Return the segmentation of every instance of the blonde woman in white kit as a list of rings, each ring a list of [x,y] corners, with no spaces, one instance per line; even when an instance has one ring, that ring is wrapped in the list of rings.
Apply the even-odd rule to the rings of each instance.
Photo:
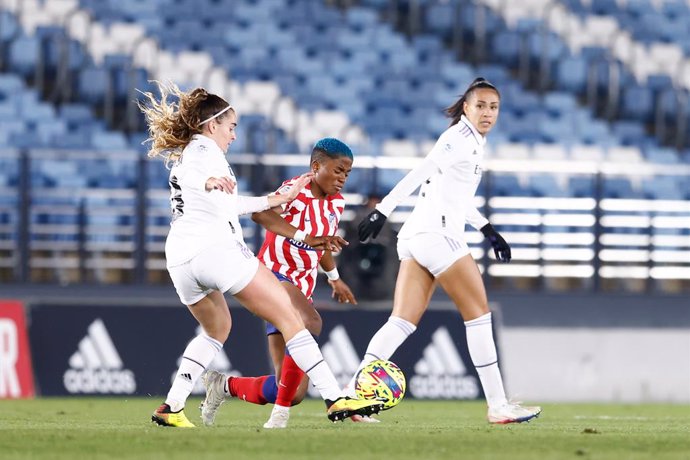
[[[488,403],[488,419],[490,423],[524,422],[538,416],[542,410],[538,407],[526,407],[511,403],[506,398],[498,363],[492,328],[492,321],[482,277],[465,241],[464,232],[466,222],[481,231],[491,244],[497,259],[508,263],[511,258],[510,246],[473,205],[473,199],[482,175],[485,136],[495,124],[499,113],[500,95],[497,89],[483,78],[477,78],[458,101],[445,111],[452,121],[423,162],[407,174],[359,225],[359,236],[361,241],[376,237],[388,217],[398,204],[421,185],[420,193],[413,211],[402,227],[398,236],[398,254],[401,261],[395,289],[393,310],[389,319],[371,339],[359,369],[375,359],[388,359],[416,328],[438,283],[453,301],[464,321],[470,355],[477,371]],[[346,390],[353,392],[354,376]]]
[[[179,297],[204,330],[188,344],[170,390],[164,402],[152,415],[152,421],[164,426],[195,427],[184,414],[184,405],[196,382],[228,338],[231,327],[231,315],[223,294],[230,293],[248,310],[277,327],[285,339],[287,347],[298,366],[305,371],[326,402],[328,418],[332,421],[379,412],[381,402],[359,400],[344,397],[318,346],[293,307],[287,293],[274,276],[245,245],[238,216],[273,208],[293,200],[303,187],[311,181],[312,174],[304,174],[290,190],[280,195],[249,197],[237,195],[236,179],[225,157],[225,152],[236,137],[237,115],[228,102],[202,88],[184,92],[172,84],[159,84],[160,100],[146,92],[147,104],[140,104],[149,128],[151,146],[149,157],[163,156],[172,167],[170,173],[172,221],[165,248],[167,268]],[[164,331],[160,331],[159,341],[165,341]],[[167,101],[169,96],[177,98],[176,102]]]

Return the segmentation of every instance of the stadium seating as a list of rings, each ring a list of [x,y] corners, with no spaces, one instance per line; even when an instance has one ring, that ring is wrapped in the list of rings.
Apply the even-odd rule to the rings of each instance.
[[[440,115],[440,109],[452,102],[475,74],[484,74],[515,98],[506,97],[504,109],[517,112],[518,120],[499,128],[508,140],[525,142],[554,141],[560,133],[580,133],[580,138],[571,139],[572,143],[591,141],[583,133],[590,127],[585,124],[577,131],[565,120],[547,127],[547,132],[534,131],[538,115],[528,113],[542,105],[536,96],[528,93],[499,66],[476,67],[456,62],[442,46],[441,36],[429,35],[412,47],[388,25],[380,22],[370,9],[355,6],[342,13],[317,1],[301,2],[239,2],[231,14],[215,19],[211,17],[181,20],[179,15],[193,10],[188,0],[160,1],[166,6],[162,23],[146,24],[147,33],[158,38],[163,48],[186,51],[213,47],[213,63],[227,70],[238,81],[273,80],[279,83],[281,94],[293,98],[299,107],[309,111],[336,110],[346,113],[349,120],[364,127],[370,140],[383,142],[387,139],[408,139],[415,143],[436,137],[445,124]],[[91,9],[97,19],[131,20],[128,4],[82,2]],[[316,132],[296,135],[299,146],[309,145]],[[437,114],[424,124],[413,123],[417,115],[431,112]],[[224,49],[218,49],[217,31],[222,24],[224,31]],[[325,72],[324,62],[334,68],[332,76]],[[191,28],[198,43],[189,40]],[[607,131],[612,143],[616,143],[615,136]],[[493,20],[498,26],[501,19],[494,15]],[[306,22],[311,17],[319,17],[319,21]],[[328,41],[336,46],[321,46]],[[391,150],[382,145],[378,150]],[[207,68],[209,63],[196,67]]]
[[[441,110],[453,102],[475,76],[484,75],[498,86],[502,94],[501,119],[490,138],[488,159],[519,164],[563,162],[594,166],[604,161],[624,165],[662,164],[672,166],[688,162],[688,156],[663,146],[652,133],[660,139],[676,136],[684,103],[682,92],[672,90],[677,77],[662,63],[680,59],[675,47],[659,47],[657,41],[683,43],[681,25],[687,18],[687,9],[678,1],[659,8],[646,2],[629,2],[624,9],[615,2],[566,1],[554,7],[546,18],[543,1],[510,2],[484,1],[465,2],[456,19],[458,1],[419,1],[420,21],[406,36],[381,13],[391,4],[378,0],[364,0],[341,11],[321,0],[238,0],[230,4],[222,0],[58,0],[51,2],[26,0],[26,11],[0,10],[0,43],[5,51],[0,82],[0,145],[30,152],[32,186],[46,191],[36,194],[32,225],[65,225],[72,233],[43,236],[37,247],[49,247],[57,241],[71,251],[84,244],[104,255],[99,263],[127,268],[129,262],[105,262],[132,249],[137,204],[134,198],[145,137],[141,117],[131,103],[134,89],[153,89],[148,79],[168,77],[186,87],[201,84],[226,94],[241,115],[234,152],[304,154],[314,140],[325,135],[344,137],[359,152],[394,161],[375,170],[355,169],[349,186],[360,193],[385,194],[404,174],[402,159],[426,154],[448,122]],[[687,199],[687,180],[633,180],[622,174],[600,184],[589,174],[570,174],[567,168],[546,173],[506,172],[492,174],[488,192],[495,197],[560,198],[592,198],[601,190],[604,198]],[[151,250],[160,254],[168,214],[166,169],[156,162],[148,162],[145,172],[150,190],[146,237]],[[633,49],[641,43],[659,53],[646,68],[627,60],[609,34],[616,33]],[[0,176],[0,186],[17,186],[20,174],[16,156],[10,155]],[[611,72],[619,72],[621,87],[612,100],[607,92]],[[94,241],[81,241],[73,229],[91,225]],[[570,232],[578,226],[538,224],[552,232]],[[0,226],[14,221],[11,205],[0,213]],[[586,34],[566,34],[574,20],[585,28]],[[483,17],[486,35],[481,38],[473,26]],[[288,166],[277,175],[302,172],[301,166]],[[532,224],[504,224],[514,230],[527,231]],[[401,14],[409,14],[409,2],[398,1]],[[107,197],[108,190],[127,191],[121,196]],[[87,198],[80,190],[103,191]],[[60,152],[43,156],[35,152],[55,149]],[[594,99],[588,81],[596,77]],[[65,196],[51,194],[52,189],[67,190]],[[448,47],[464,40],[465,48]]]

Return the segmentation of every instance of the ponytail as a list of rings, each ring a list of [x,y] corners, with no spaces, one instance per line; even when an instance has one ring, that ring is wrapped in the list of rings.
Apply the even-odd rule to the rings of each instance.
[[[465,115],[464,110],[464,104],[470,96],[475,90],[485,88],[494,90],[500,98],[500,94],[496,87],[483,77],[478,77],[470,84],[462,96],[452,105],[444,110],[446,116],[452,119],[450,126],[457,124],[460,120],[461,116]]]

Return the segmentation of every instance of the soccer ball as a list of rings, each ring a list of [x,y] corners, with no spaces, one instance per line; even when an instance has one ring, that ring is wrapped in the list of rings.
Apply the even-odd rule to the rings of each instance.
[[[406,382],[404,374],[397,365],[392,362],[384,360],[377,360],[370,363],[358,372],[355,383],[355,391],[359,399],[377,399],[385,402],[382,410],[388,410],[400,403],[404,396],[406,388]]]

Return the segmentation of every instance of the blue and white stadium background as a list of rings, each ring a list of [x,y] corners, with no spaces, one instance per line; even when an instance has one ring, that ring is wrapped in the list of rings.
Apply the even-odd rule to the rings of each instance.
[[[356,153],[355,167],[345,191],[348,205],[343,228],[356,221],[366,197],[384,195],[428,150],[447,122],[440,109],[451,104],[475,76],[485,76],[502,91],[501,118],[489,138],[489,154],[476,204],[513,246],[513,262],[497,265],[476,231],[467,236],[486,282],[497,323],[503,371],[510,392],[525,400],[690,401],[690,129],[690,28],[690,8],[685,0],[637,2],[450,0],[110,0],[4,0],[0,5],[0,298],[21,300],[26,308],[37,394],[89,393],[89,378],[101,379],[98,388],[117,394],[163,393],[179,357],[134,353],[156,340],[156,320],[191,339],[195,325],[175,299],[164,265],[163,244],[169,223],[165,167],[144,157],[145,125],[133,101],[156,80],[171,80],[186,88],[202,85],[228,99],[242,116],[229,158],[245,193],[263,194],[306,167],[310,145],[321,136],[338,136],[352,145]],[[464,344],[462,324],[444,295],[438,293],[414,338],[396,356],[409,380],[412,397],[481,398]],[[358,310],[344,310],[331,303],[326,285],[317,294],[317,303],[324,308],[325,329],[320,341],[333,366],[346,374],[390,308],[396,266],[391,247],[382,260],[364,260],[360,249],[338,258],[342,271],[362,299]],[[248,327],[236,328],[217,366],[246,375],[269,371],[258,321],[237,308],[232,311]],[[384,264],[375,283],[376,299],[367,299],[372,263]],[[262,233],[246,220],[244,237],[256,249]],[[412,198],[390,218],[397,229],[413,204]],[[460,358],[434,363],[433,353]],[[49,340],[59,330],[66,340]],[[650,358],[664,352],[666,362]]]

